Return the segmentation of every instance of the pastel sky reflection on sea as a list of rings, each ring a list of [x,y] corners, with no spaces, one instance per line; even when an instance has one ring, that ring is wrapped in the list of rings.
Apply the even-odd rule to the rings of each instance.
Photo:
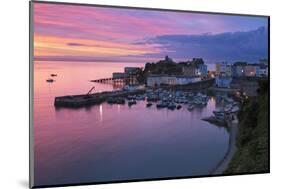
[[[104,63],[81,63],[77,64],[61,62],[41,62],[34,64],[34,127],[35,171],[35,185],[41,185],[94,182],[135,179],[158,178],[183,176],[202,175],[208,174],[221,159],[227,150],[229,134],[224,128],[214,126],[200,119],[205,116],[211,115],[218,102],[215,98],[210,98],[207,107],[194,110],[190,113],[185,106],[181,110],[171,111],[166,109],[158,110],[154,107],[147,108],[144,100],[131,107],[124,105],[111,105],[104,103],[100,105],[77,109],[66,109],[62,108],[56,109],[53,104],[55,96],[74,94],[85,94],[93,85],[89,80],[101,77],[99,70],[105,70],[110,65],[108,72],[121,70],[129,64]],[[94,84],[99,91],[112,90],[114,86],[107,84]],[[45,79],[53,72],[58,75],[53,83],[47,83]]]

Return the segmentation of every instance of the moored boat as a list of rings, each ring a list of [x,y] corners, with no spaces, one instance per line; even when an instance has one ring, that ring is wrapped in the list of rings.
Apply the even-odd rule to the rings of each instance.
[[[224,108],[222,107],[218,107],[220,108],[216,108],[213,112],[215,114],[223,113],[224,112]]]
[[[194,105],[190,104],[190,106],[189,104],[187,109],[190,111],[194,109]]]
[[[131,106],[135,104],[136,104],[136,100],[131,99],[131,100],[128,101],[128,105]]]
[[[56,80],[50,78],[45,81],[51,83],[55,81]]]
[[[173,110],[176,108],[176,104],[174,103],[169,103],[167,107],[168,109]]]
[[[129,100],[135,100],[136,98],[136,96],[134,95],[130,95],[126,98]]]
[[[108,97],[107,103],[112,104],[125,104],[125,99],[120,97],[117,98],[111,97],[109,99]]]
[[[239,107],[237,106],[233,106],[231,110],[231,113],[235,113],[239,111]]]
[[[180,105],[181,104],[177,105],[177,107],[175,108],[180,109],[183,107]]]
[[[156,106],[158,108],[164,108],[168,106],[168,103],[166,102],[161,101],[157,103]]]
[[[149,103],[146,104],[146,107],[151,107],[153,104],[149,102]]]
[[[145,100],[145,96],[143,95],[138,95],[137,97],[136,95],[136,100]]]

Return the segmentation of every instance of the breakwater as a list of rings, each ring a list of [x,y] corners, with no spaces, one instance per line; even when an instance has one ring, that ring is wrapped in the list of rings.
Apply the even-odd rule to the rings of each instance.
[[[134,95],[141,94],[145,93],[147,91],[144,89],[136,89],[138,90],[128,91],[112,91],[96,93],[92,94],[72,95],[63,96],[55,97],[54,103],[55,107],[65,107],[74,108],[93,105],[95,104],[99,104],[105,101],[109,98],[114,97],[126,97],[130,95]],[[181,90],[202,90],[210,87],[214,85],[215,79],[210,79],[202,81],[201,81],[184,85],[176,85],[162,86],[160,87],[164,89]]]
[[[56,97],[54,103],[55,107],[64,107],[75,108],[79,107],[92,105],[97,104],[99,104],[107,100],[108,98],[113,97],[125,97],[129,95],[133,95],[146,93],[145,92],[145,90],[141,89],[140,90],[128,91],[119,91],[103,92],[86,95],[72,95]]]

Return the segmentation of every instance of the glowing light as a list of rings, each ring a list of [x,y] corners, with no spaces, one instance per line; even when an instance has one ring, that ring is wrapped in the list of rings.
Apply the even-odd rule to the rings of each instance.
[[[101,105],[100,104],[99,109],[100,121],[103,121],[103,106]]]
[[[35,33],[34,40],[34,44],[35,50],[34,52],[35,56],[75,56],[73,55],[80,56],[91,56],[95,55],[95,57],[114,56],[140,55],[149,53],[154,52],[161,52],[155,45],[147,45],[143,46],[131,44],[114,42],[101,40],[92,40],[75,38],[59,37],[39,34]]]

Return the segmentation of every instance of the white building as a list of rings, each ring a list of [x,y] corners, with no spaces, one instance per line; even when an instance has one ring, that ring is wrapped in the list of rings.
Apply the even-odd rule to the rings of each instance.
[[[196,82],[201,80],[200,77],[195,77],[177,76],[173,76],[157,75],[147,76],[147,86],[154,87],[162,85],[185,85],[191,83]]]
[[[216,74],[220,76],[224,76],[231,77],[232,75],[232,66],[226,62],[221,62],[223,63],[217,63],[216,66]]]
[[[138,71],[142,69],[138,67],[125,67],[124,69],[124,73],[129,74],[134,74],[138,72]]]
[[[126,73],[120,72],[114,72],[112,75],[113,78],[115,79],[122,78],[126,78],[128,75]]]
[[[217,76],[215,82],[216,82],[216,86],[220,88],[230,88],[230,85],[232,81],[232,78],[231,77],[221,76]]]
[[[159,86],[164,84],[165,85],[175,85],[176,83],[176,77],[172,76],[167,76],[155,75],[151,75],[153,76],[148,76],[147,79],[147,86],[154,87]]]
[[[268,75],[268,66],[265,65],[261,65],[259,68],[258,73],[258,77],[267,77]]]

